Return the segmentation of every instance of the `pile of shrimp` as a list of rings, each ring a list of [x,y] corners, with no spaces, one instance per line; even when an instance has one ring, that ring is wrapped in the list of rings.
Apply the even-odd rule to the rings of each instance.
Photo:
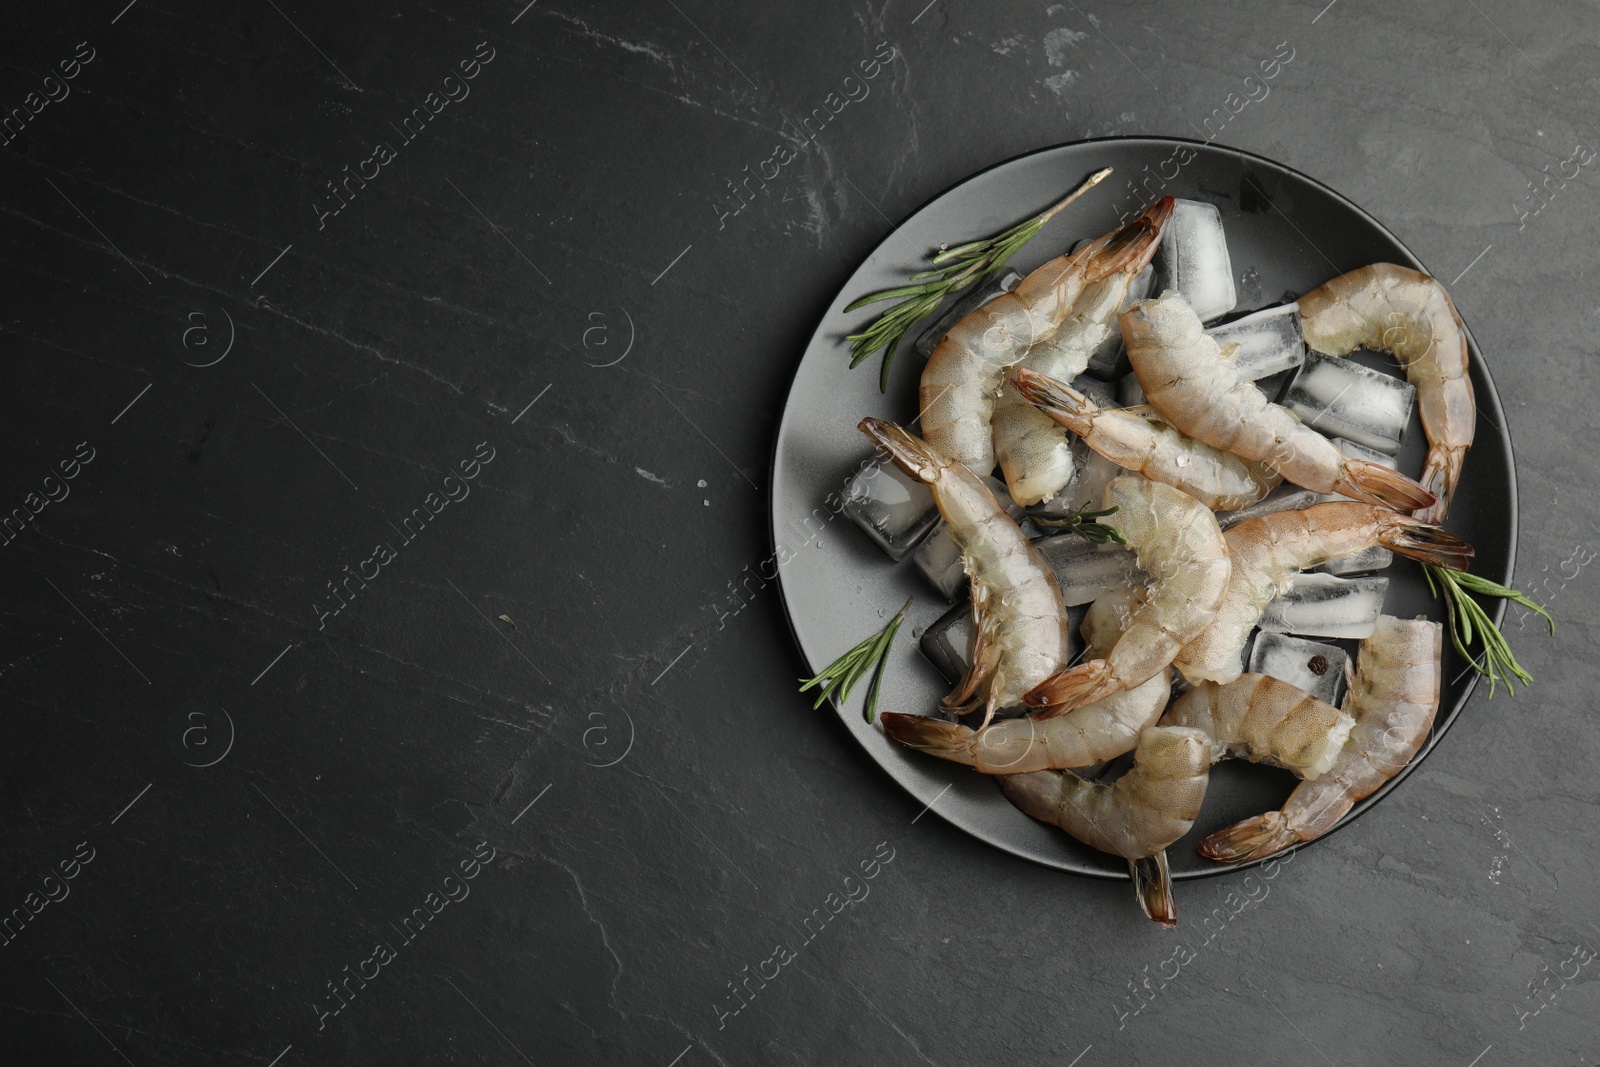
[[[1281,679],[1243,672],[1244,651],[1266,606],[1304,571],[1376,545],[1423,563],[1465,571],[1474,551],[1442,527],[1475,429],[1465,329],[1445,289],[1429,275],[1391,264],[1372,264],[1341,275],[1299,299],[1296,312],[1308,347],[1336,358],[1361,348],[1392,353],[1414,388],[1429,451],[1419,479],[1351,457],[1239,373],[1178,290],[1136,300],[1134,281],[1155,257],[1175,204],[1165,197],[1128,224],[1051,261],[953,326],[935,348],[921,377],[921,433],[871,417],[859,427],[892,463],[928,486],[969,577],[973,633],[966,674],[934,715],[886,712],[880,721],[890,739],[992,777],[1017,809],[1127,863],[1145,916],[1169,926],[1177,919],[1165,850],[1190,832],[1200,813],[1213,763],[1239,758],[1287,769],[1302,781],[1281,807],[1204,836],[1197,851],[1218,862],[1256,860],[1320,836],[1405,767],[1427,738],[1441,698],[1441,624],[1380,615],[1371,636],[1361,641],[1343,707],[1335,707]],[[1049,562],[985,481],[998,465],[1016,505],[1048,504],[1073,485],[1077,440],[1121,469],[1098,502],[1137,558],[1143,583],[1096,599],[1083,622],[1084,647],[1075,654],[1061,592]],[[1118,332],[1147,404],[1121,408],[1099,404],[1070,383]],[[1217,515],[1255,505],[1283,482],[1335,498],[1300,509],[1273,510],[1223,529]],[[1104,781],[1107,763],[1132,754],[1129,769]]]

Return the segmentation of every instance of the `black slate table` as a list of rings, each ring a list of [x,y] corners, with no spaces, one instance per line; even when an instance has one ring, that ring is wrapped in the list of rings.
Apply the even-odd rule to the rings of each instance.
[[[10,10],[0,54],[4,379],[0,416],[1,711],[0,1060],[80,1064],[534,1063],[1055,1063],[1584,1064],[1600,1059],[1594,702],[1596,351],[1596,20],[1585,6],[1454,1],[1086,5],[952,0],[755,6],[712,0],[370,5],[97,0]],[[1554,638],[1513,614],[1509,637],[1538,683],[1512,700],[1481,691],[1420,772],[1358,824],[1261,876],[1186,882],[1174,933],[1140,919],[1126,886],[1074,878],[1005,856],[922,812],[804,697],[776,589],[747,578],[769,551],[766,474],[788,380],[805,339],[855,263],[916,205],[979,168],[1045,144],[1121,133],[1213,138],[1299,167],[1368,207],[1448,281],[1503,390],[1522,483],[1519,583],[1560,619]]]

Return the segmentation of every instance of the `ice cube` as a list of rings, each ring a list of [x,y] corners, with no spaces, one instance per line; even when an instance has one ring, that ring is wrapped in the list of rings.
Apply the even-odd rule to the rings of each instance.
[[[1339,436],[1392,455],[1399,451],[1415,397],[1415,388],[1404,380],[1341,358],[1331,358],[1311,351],[1286,392],[1281,404],[1302,417],[1307,425],[1329,436]]]
[[[1212,320],[1232,310],[1236,302],[1236,291],[1228,248],[1218,209],[1211,203],[1179,199],[1176,204],[1153,263],[1157,267],[1154,291],[1177,290],[1183,294],[1202,321]]]
[[[1012,291],[1024,277],[1014,269],[1007,269],[980,282],[964,293],[917,338],[914,348],[924,359],[928,358],[947,332],[964,317],[979,307],[1002,294]]]
[[[1034,507],[1033,514],[1048,518],[1070,518],[1085,506],[1095,511],[1101,508],[1106,487],[1112,479],[1125,472],[1121,467],[1088,448],[1081,439],[1074,436],[1072,444],[1075,456],[1081,457],[1075,478],[1057,496]]]
[[[951,684],[959,682],[965,675],[968,669],[973,631],[971,606],[965,602],[953,607],[925,630],[918,644],[922,653]]]
[[[1250,656],[1248,669],[1252,673],[1268,675],[1290,683],[1320,700],[1338,707],[1343,699],[1349,662],[1348,653],[1336,646],[1278,633],[1258,632]]]
[[[1089,603],[1108,593],[1144,583],[1145,577],[1131,548],[1114,543],[1094,544],[1076,533],[1066,533],[1044,538],[1036,543],[1055,573],[1066,605],[1070,607]]]
[[[1302,509],[1319,502],[1319,494],[1285,483],[1273,490],[1263,499],[1245,508],[1232,511],[1217,512],[1216,517],[1221,528],[1225,530],[1239,523],[1281,511]]]
[[[898,561],[919,544],[938,524],[940,518],[927,485],[901,471],[885,458],[879,457],[859,470],[847,481],[843,509],[893,560]]]
[[[1129,373],[1119,381],[1117,389],[1117,397],[1121,406],[1128,407],[1149,403],[1135,374]]]
[[[1091,356],[1086,368],[1086,373],[1107,381],[1112,381],[1127,371],[1128,367],[1120,329],[1114,327]],[[1131,283],[1125,307],[1149,296],[1154,280],[1154,266],[1149,264]]]
[[[956,600],[966,584],[966,575],[961,565],[960,549],[945,523],[940,523],[934,533],[926,539],[913,555],[913,561],[929,582],[949,600]],[[997,478],[985,477],[985,481],[999,502],[1014,519],[1022,520],[1025,512],[1023,507],[1012,502],[1005,483]],[[1024,529],[1031,534],[1037,531],[1029,524]]]
[[[1098,405],[1104,407],[1119,407],[1114,386],[1109,383],[1087,375],[1080,375],[1069,383],[1074,389],[1087,396]]]
[[[1235,367],[1242,378],[1254,381],[1300,366],[1304,360],[1306,351],[1298,315],[1298,303],[1292,303],[1251,313],[1224,325],[1211,328],[1207,332],[1220,346],[1239,345],[1233,357]]]
[[[1390,580],[1384,576],[1345,578],[1323,573],[1310,573],[1297,576],[1287,590],[1266,606],[1258,624],[1263,631],[1338,638],[1365,638],[1372,635]]]

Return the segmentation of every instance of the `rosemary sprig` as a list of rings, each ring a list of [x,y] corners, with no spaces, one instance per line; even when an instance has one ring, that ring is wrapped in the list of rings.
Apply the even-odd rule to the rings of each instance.
[[[869,293],[849,304],[846,313],[887,299],[900,301],[876,317],[863,331],[846,337],[851,343],[852,369],[880,349],[884,351],[880,372],[880,392],[886,392],[889,372],[896,350],[912,327],[936,309],[947,295],[961,291],[1003,268],[1011,256],[1027,244],[1054,215],[1113,172],[1103,167],[1051,208],[996,235],[943,249],[932,257],[932,269],[912,275],[908,285]]]
[[[1073,516],[1066,518],[1052,518],[1036,515],[1029,517],[1034,524],[1049,529],[1055,529],[1078,534],[1092,543],[1101,544],[1113,542],[1127,546],[1127,541],[1118,529],[1097,520],[1115,513],[1119,509],[1115,506],[1108,509],[1091,511],[1086,503]]]
[[[864,716],[868,723],[875,722],[878,698],[886,656],[914,598],[908,598],[907,602],[882,630],[869,636],[841,656],[812,679],[801,679],[800,693],[817,686],[822,687],[813,707],[818,708],[831,696],[842,705],[861,676],[871,667],[873,673],[864,708]]]
[[[1432,593],[1444,600],[1453,647],[1473,668],[1490,680],[1490,700],[1494,694],[1497,682],[1503,681],[1511,694],[1515,695],[1514,680],[1519,680],[1527,687],[1534,679],[1516,659],[1506,639],[1481,606],[1469,593],[1511,600],[1544,616],[1553,635],[1554,620],[1545,609],[1520,592],[1481,577],[1426,564],[1424,568]],[[1475,639],[1484,646],[1481,663],[1469,650]]]

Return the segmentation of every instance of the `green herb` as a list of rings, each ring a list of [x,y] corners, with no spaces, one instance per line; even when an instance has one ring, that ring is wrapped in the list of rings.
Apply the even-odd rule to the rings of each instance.
[[[1431,565],[1425,565],[1424,569],[1432,592],[1445,602],[1453,647],[1481,674],[1489,678],[1491,700],[1497,683],[1503,681],[1514,697],[1514,680],[1519,680],[1526,686],[1531,685],[1534,679],[1517,661],[1507,641],[1478,602],[1469,593],[1511,600],[1542,615],[1549,622],[1550,633],[1554,633],[1554,621],[1545,609],[1520,592],[1484,578]],[[1481,663],[1469,650],[1475,639],[1483,645]]]
[[[875,722],[878,698],[886,656],[912,602],[909,598],[897,615],[880,631],[864,639],[811,679],[801,679],[800,693],[817,686],[823,687],[813,706],[818,709],[828,697],[835,697],[842,706],[856,683],[870,667],[874,672],[864,707],[865,720],[869,723]]]
[[[1115,506],[1104,510],[1091,511],[1086,503],[1073,516],[1066,518],[1052,518],[1035,515],[1029,517],[1034,524],[1049,529],[1055,529],[1078,534],[1092,543],[1101,544],[1113,542],[1127,546],[1127,541],[1117,528],[1096,520],[1115,513],[1119,509]]]
[[[879,349],[884,349],[880,373],[880,392],[886,392],[890,368],[897,348],[914,325],[937,309],[947,295],[961,291],[1003,268],[1012,255],[1028,243],[1052,217],[1111,173],[1111,167],[1096,172],[1057,204],[999,234],[941,250],[932,259],[933,269],[913,274],[908,285],[874,292],[852,302],[845,310],[849,312],[887,299],[900,301],[873,320],[864,331],[847,336],[852,351],[851,369],[857,366]]]
[[[501,613],[497,617],[501,620],[507,622],[516,630],[517,626],[513,619],[506,614]]]

